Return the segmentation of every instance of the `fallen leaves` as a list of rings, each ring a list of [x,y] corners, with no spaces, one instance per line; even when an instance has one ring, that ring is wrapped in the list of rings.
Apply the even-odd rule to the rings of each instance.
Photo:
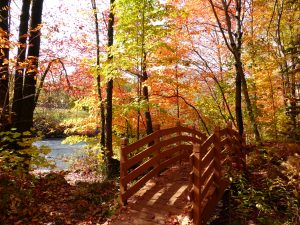
[[[28,176],[23,178],[18,177],[11,173],[5,173],[0,170],[0,218],[1,224],[102,224],[111,213],[110,211],[116,206],[114,199],[117,191],[117,187],[113,181],[98,183],[89,183],[81,182],[76,185],[70,185],[63,177],[67,174],[51,173],[43,177]]]

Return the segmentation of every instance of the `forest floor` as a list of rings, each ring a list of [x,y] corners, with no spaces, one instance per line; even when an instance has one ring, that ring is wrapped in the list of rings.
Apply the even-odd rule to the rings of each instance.
[[[0,170],[0,224],[54,224],[104,224],[112,215],[117,214],[120,208],[118,201],[119,190],[117,181],[98,181],[102,178],[96,178],[87,174],[80,176],[64,172],[39,175],[19,176],[11,172],[4,172]],[[283,143],[267,143],[259,147],[254,146],[249,149],[247,160],[248,174],[233,181],[231,187],[223,201],[216,210],[210,224],[260,224],[265,225],[300,224],[300,145]],[[181,224],[176,221],[172,223],[170,221],[166,224]]]

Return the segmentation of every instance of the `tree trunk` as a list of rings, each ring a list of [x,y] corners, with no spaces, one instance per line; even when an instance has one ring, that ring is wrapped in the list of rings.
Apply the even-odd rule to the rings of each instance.
[[[23,90],[23,81],[24,69],[21,64],[25,61],[26,55],[26,43],[28,31],[29,13],[31,0],[23,0],[21,13],[20,18],[19,33],[19,37],[18,41],[20,45],[18,49],[17,57],[17,68],[15,73],[14,86],[14,92],[12,108],[13,116],[13,120],[14,126],[18,129],[20,129],[20,123],[22,115],[21,110],[22,110]]]
[[[221,22],[220,18],[217,13],[216,7],[213,2],[213,0],[208,0],[211,6],[214,14],[217,21],[218,26],[220,30],[226,45],[234,57],[235,62],[236,76],[236,97],[235,95],[236,104],[235,108],[236,112],[236,116],[237,124],[239,131],[240,135],[242,135],[244,131],[242,112],[241,95],[243,85],[243,92],[245,96],[246,103],[251,125],[257,141],[260,142],[260,138],[253,112],[251,103],[248,92],[247,85],[243,69],[243,65],[241,60],[242,38],[243,34],[242,30],[243,22],[242,9],[244,5],[245,8],[245,2],[240,0],[228,2],[224,0],[221,1],[222,5],[222,9],[224,10],[226,29],[224,27]],[[231,13],[229,9],[234,6],[236,11],[234,17]],[[233,22],[235,22],[235,30],[233,30]],[[225,33],[225,31],[228,35],[228,38]]]
[[[29,130],[33,125],[33,115],[35,108],[36,81],[37,80],[38,66],[39,55],[40,47],[41,33],[40,31],[41,27],[38,27],[41,25],[42,19],[43,0],[33,0],[32,6],[30,30],[30,38],[29,43],[30,45],[28,49],[28,62],[29,66],[27,67],[24,82],[23,92],[22,111],[22,117],[20,127],[21,131]]]
[[[0,1],[0,18],[1,16],[0,27],[1,35],[0,37],[2,42],[0,58],[0,131],[1,129],[1,123],[4,128],[8,123],[8,118],[9,92],[9,62],[8,64],[9,58],[9,31],[10,33],[9,26],[9,12],[10,0],[4,0]]]
[[[248,114],[252,128],[252,129],[254,133],[256,142],[261,143],[261,138],[258,129],[254,114],[252,108],[252,106],[248,91],[247,82],[245,78],[244,72],[242,75],[242,88],[246,103],[246,107],[247,107]]]
[[[150,110],[150,109],[149,105],[147,105],[147,107],[144,114],[145,115],[146,123],[146,131],[147,135],[151,134],[153,132],[152,121]],[[142,72],[141,70],[142,74],[141,85],[148,79],[148,76],[146,68],[146,53],[142,52],[144,53],[142,60],[142,66],[141,64]],[[149,104],[149,97],[148,86],[146,85],[145,84],[142,88],[143,99],[146,100],[147,104],[148,104]]]
[[[242,89],[241,85],[242,81],[242,74],[243,74],[241,62],[239,66],[238,63],[235,63],[236,73],[236,82],[235,101],[235,105],[236,119],[239,132],[240,135],[243,135],[244,129],[243,122],[242,107],[241,102],[242,98],[241,95]]]
[[[152,122],[151,113],[150,115],[150,110],[149,106],[147,106],[147,110],[145,111],[146,127],[146,131],[147,135],[151,134],[153,131]],[[149,87],[145,86],[143,88],[143,96],[145,100],[149,103],[149,97],[148,88]]]
[[[146,101],[148,105],[147,106],[145,113],[144,113],[146,121],[146,131],[147,135],[151,134],[153,132],[152,121],[149,104],[149,93],[147,85],[142,86],[144,85],[143,84],[148,78],[147,70],[147,66],[146,62],[147,54],[145,48],[145,13],[146,3],[147,2],[143,1],[142,15],[142,19],[141,23],[142,27],[142,35],[141,33],[142,38],[141,45],[142,43],[141,56],[141,71],[142,77],[141,81],[143,97]]]
[[[113,113],[112,109],[113,105],[112,103],[113,91],[113,80],[114,79],[110,78],[107,83],[106,86],[106,132],[105,155],[107,167],[107,176],[109,177],[113,176],[114,171],[113,164],[113,160],[112,155],[113,157],[112,133],[112,121]],[[110,48],[113,44],[114,33],[113,24],[114,26],[114,21],[113,6],[114,0],[110,0],[110,10],[108,22],[108,61],[112,61],[113,60],[113,56],[111,52]]]
[[[137,112],[137,124],[136,128],[137,126],[136,133],[136,139],[139,140],[140,138],[140,122],[141,114],[140,107],[138,107]],[[141,79],[142,78],[138,77],[137,86],[138,84],[137,91],[138,101],[138,105],[140,105],[141,95],[141,88],[142,82],[141,84]]]
[[[99,107],[100,113],[101,128],[100,135],[100,142],[101,148],[104,148],[105,146],[105,109],[102,96],[101,84],[100,67],[100,46],[99,27],[98,18],[96,2],[95,0],[91,0],[92,6],[94,13],[95,28],[96,38],[97,51],[96,55],[97,59],[96,58],[97,70],[96,68],[97,74],[97,87],[98,97],[100,105],[100,109]]]

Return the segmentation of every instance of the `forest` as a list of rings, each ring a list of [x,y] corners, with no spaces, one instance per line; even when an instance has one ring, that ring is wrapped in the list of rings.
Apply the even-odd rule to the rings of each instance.
[[[195,130],[209,137],[215,134],[216,130],[231,126],[243,141],[241,151],[245,156],[243,173],[230,178],[230,184],[222,200],[223,204],[208,224],[300,224],[300,8],[300,0],[73,0],[0,0],[0,224],[122,224],[110,222],[112,218],[123,218],[119,194],[122,182],[120,167],[122,160],[122,144],[131,144],[155,134],[158,129],[170,129],[177,126]],[[68,169],[61,170],[55,169],[55,161],[49,155],[53,149],[49,146],[35,144],[59,139],[68,148],[84,143],[85,147],[65,160]],[[191,220],[187,222],[172,216],[157,224],[194,224]],[[140,148],[129,157],[140,154],[144,149]],[[151,149],[154,143],[150,142],[145,148]],[[140,165],[135,165],[130,169],[134,170]],[[40,168],[48,168],[46,172]]]

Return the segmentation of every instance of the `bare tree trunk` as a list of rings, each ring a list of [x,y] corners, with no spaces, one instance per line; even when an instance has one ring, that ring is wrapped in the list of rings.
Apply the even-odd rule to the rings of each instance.
[[[238,63],[235,64],[236,72],[236,84],[235,101],[235,105],[236,119],[238,128],[240,135],[243,135],[244,129],[243,122],[242,107],[241,103],[242,98],[241,94],[242,90],[241,82],[242,84],[242,73],[243,73],[241,65],[238,65]]]
[[[10,31],[9,26],[9,12],[10,0],[3,0],[1,1],[0,2],[0,27],[1,35],[0,37],[2,41],[3,42],[1,47],[0,62],[0,131],[1,129],[1,123],[4,128],[8,125],[9,107],[9,52],[9,35]]]
[[[137,115],[137,124],[136,135],[138,141],[140,138],[140,124],[141,112],[139,107],[138,106]],[[137,89],[138,101],[138,105],[140,105],[141,91],[141,81],[139,76],[138,79],[138,84],[137,82],[138,86]]]
[[[247,83],[245,78],[244,71],[242,74],[242,88],[246,103],[246,107],[247,107],[248,114],[252,128],[252,129],[254,133],[256,142],[261,143],[261,140],[257,125],[256,120],[255,122],[255,117],[252,108],[252,106],[248,91]],[[242,71],[244,70],[242,69],[241,69]]]
[[[30,45],[28,49],[28,58],[27,56],[29,66],[27,67],[24,82],[23,92],[22,113],[22,117],[20,127],[21,131],[29,130],[33,125],[33,115],[35,108],[35,104],[36,84],[38,68],[39,56],[40,48],[41,34],[40,29],[41,31],[42,16],[43,4],[43,0],[33,0],[32,7],[30,29],[30,38],[29,43]]]
[[[283,25],[288,27],[290,37],[290,41],[286,41],[284,37],[283,33],[285,33],[282,22],[285,8],[296,6],[297,8],[298,4],[296,0],[295,2],[282,0],[283,1],[275,1],[274,8],[274,16],[276,10],[277,16],[276,21],[275,40],[277,47],[277,53],[281,60],[280,64],[279,64],[281,75],[283,90],[284,104],[286,108],[286,111],[289,116],[291,123],[295,132],[291,132],[292,136],[296,137],[297,133],[296,129],[298,124],[297,119],[297,115],[299,114],[299,110],[297,108],[296,79],[294,70],[298,60],[297,43],[291,40],[297,37],[298,33],[297,32],[298,30],[291,29],[291,27],[285,24]],[[273,20],[273,16],[270,22]]]
[[[113,175],[113,155],[112,134],[112,122],[113,112],[112,108],[113,106],[112,102],[113,92],[113,79],[111,78],[107,81],[106,88],[106,139],[105,148],[106,146],[105,152],[107,167],[107,176],[110,177]],[[114,0],[110,0],[110,10],[108,24],[108,48],[109,48],[113,45],[114,37],[114,31],[113,27],[114,23],[114,19],[113,6]],[[108,49],[108,61],[112,61],[113,60],[113,56],[110,49]]]
[[[270,84],[270,88],[271,96],[272,103],[273,119],[273,125],[274,131],[273,131],[275,134],[275,138],[276,142],[278,140],[278,136],[277,121],[276,110],[275,103],[274,94],[275,94],[274,90],[273,83],[270,73],[268,73],[268,76]]]
[[[146,4],[145,0],[143,0],[142,19],[141,23],[142,27],[142,35],[141,33],[142,38],[141,45],[142,43],[141,58],[141,71],[142,77],[141,81],[142,85],[148,78],[146,61],[147,57],[147,54],[145,48],[145,12]],[[143,95],[144,101],[145,99],[148,104],[145,112],[146,126],[146,131],[147,135],[151,134],[153,132],[152,121],[149,104],[149,93],[148,88],[145,84],[142,88]]]
[[[249,116],[250,120],[256,140],[259,142],[261,141],[260,136],[254,116],[251,103],[248,92],[247,84],[244,73],[243,69],[243,65],[241,60],[242,38],[243,34],[242,29],[243,24],[242,13],[242,7],[245,2],[240,0],[232,1],[221,0],[222,6],[222,10],[224,11],[225,21],[225,25],[223,25],[217,12],[216,7],[213,0],[209,0],[212,10],[217,21],[218,26],[228,49],[232,54],[234,56],[236,73],[236,97],[235,95],[236,105],[235,107],[236,111],[236,117],[238,129],[240,134],[242,135],[244,131],[243,122],[242,109],[241,98],[242,100],[241,93],[243,86],[243,92],[245,96],[246,103]],[[233,4],[236,11],[234,17],[229,10],[234,7],[230,4]],[[233,32],[233,27],[236,29]]]
[[[22,115],[21,110],[22,110],[23,90],[23,84],[24,68],[21,67],[21,64],[25,61],[26,55],[26,40],[27,40],[29,17],[30,17],[29,13],[31,0],[23,0],[21,14],[20,18],[19,33],[19,37],[18,41],[20,46],[19,45],[17,56],[18,56],[17,61],[17,68],[15,73],[14,86],[14,92],[12,108],[13,118],[14,127],[15,127],[20,130],[20,123]]]
[[[147,135],[151,134],[153,132],[152,121],[151,115],[150,112],[150,108],[148,104],[145,112],[146,126],[146,131]],[[142,91],[144,100],[149,104],[149,97],[148,86],[144,85],[142,88]],[[148,78],[148,77],[146,69],[146,65],[145,61],[146,55],[143,62],[143,66],[142,72],[143,76],[142,77],[142,85]]]
[[[96,64],[97,66],[96,72],[97,70],[97,87],[98,97],[100,105],[100,112],[101,128],[100,135],[101,135],[100,139],[100,143],[101,147],[105,147],[105,108],[102,96],[101,84],[100,65],[100,44],[99,29],[98,16],[97,11],[96,0],[91,0],[92,6],[94,12],[95,30],[96,36],[97,54],[96,53],[97,60]]]

